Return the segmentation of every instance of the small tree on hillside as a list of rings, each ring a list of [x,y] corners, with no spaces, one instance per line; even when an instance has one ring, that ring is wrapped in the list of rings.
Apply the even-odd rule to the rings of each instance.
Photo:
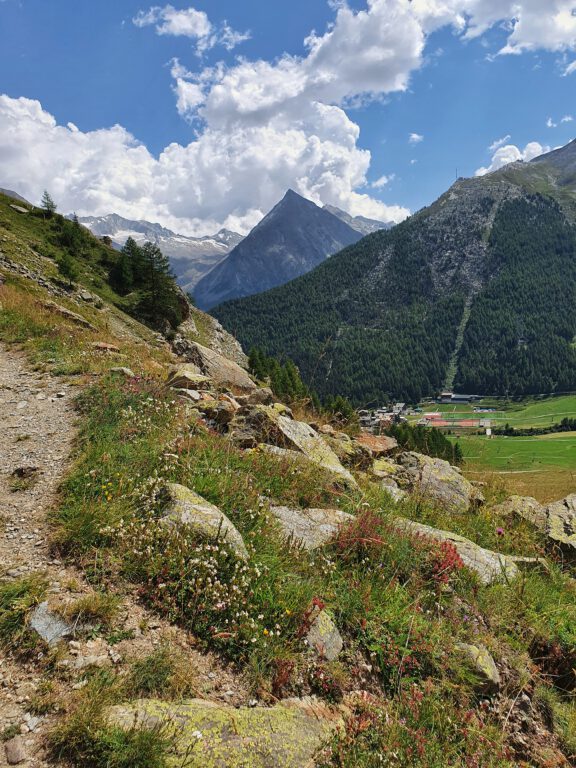
[[[69,282],[70,286],[72,286],[73,282],[78,279],[79,273],[78,265],[69,253],[65,252],[57,262],[59,271]]]
[[[51,196],[47,190],[44,191],[41,201],[41,206],[47,218],[51,218],[57,210],[57,206]]]

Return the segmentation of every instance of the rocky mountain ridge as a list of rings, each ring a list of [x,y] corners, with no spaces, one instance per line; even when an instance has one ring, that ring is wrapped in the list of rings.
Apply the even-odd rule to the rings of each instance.
[[[201,277],[226,257],[229,252],[242,240],[242,236],[224,228],[214,235],[199,237],[191,237],[175,233],[159,224],[141,220],[129,220],[116,214],[110,214],[105,216],[93,217],[80,217],[79,221],[98,237],[108,236],[121,248],[130,236],[139,244],[149,241],[156,243],[170,260],[179,283],[185,291],[192,291]]]
[[[195,299],[199,307],[208,309],[224,301],[261,292],[277,285],[281,285],[296,277],[309,271],[340,249],[360,239],[361,234],[335,215],[290,190],[272,210],[227,257],[201,280],[194,291]]]

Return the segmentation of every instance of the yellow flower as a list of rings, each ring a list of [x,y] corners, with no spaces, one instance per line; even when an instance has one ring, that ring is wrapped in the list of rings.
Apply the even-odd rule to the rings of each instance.
[[[269,631],[268,629],[264,629],[263,632],[264,635],[267,636],[269,635]]]
[[[293,612],[289,609],[286,609],[285,612],[287,616],[290,616],[292,613]]]

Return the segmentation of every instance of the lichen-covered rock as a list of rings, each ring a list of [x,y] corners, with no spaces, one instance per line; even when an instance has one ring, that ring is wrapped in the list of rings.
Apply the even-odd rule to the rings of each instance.
[[[540,529],[545,531],[547,524],[547,515],[545,507],[532,497],[522,497],[517,495],[513,495],[495,508],[495,512],[504,516],[513,515],[523,518]]]
[[[489,585],[494,583],[511,581],[519,574],[519,568],[512,557],[486,549],[474,543],[468,539],[451,532],[445,531],[402,518],[395,518],[395,527],[410,533],[441,542],[447,541],[453,544],[465,566],[477,573],[482,584]]]
[[[167,385],[174,389],[206,390],[213,381],[201,372],[198,367],[192,364],[180,364],[169,369],[167,381]]]
[[[268,444],[281,448],[299,451],[314,463],[327,470],[348,486],[355,487],[356,481],[349,471],[344,468],[338,457],[322,437],[308,423],[296,421],[276,407],[280,403],[273,406],[248,406],[241,409],[230,424],[230,437],[244,448],[255,447],[261,443]]]
[[[316,755],[337,730],[344,727],[345,707],[333,708],[314,698],[287,699],[272,707],[235,708],[222,704],[197,699],[178,704],[156,700],[141,700],[128,705],[112,707],[109,711],[110,721],[128,730],[136,723],[141,727],[155,728],[163,727],[170,738],[174,748],[168,759],[168,768],[179,768],[184,764],[189,768],[313,768]]]
[[[308,551],[322,546],[333,538],[341,525],[354,519],[352,515],[336,509],[296,509],[283,506],[270,506],[270,512],[279,524],[285,536]]]
[[[399,461],[411,477],[415,490],[452,512],[466,512],[474,504],[481,504],[484,500],[482,494],[454,467],[444,460],[412,452],[401,454]]]
[[[220,385],[232,386],[247,392],[252,392],[258,388],[246,371],[235,362],[214,351],[195,342],[189,342],[186,354],[186,359],[198,367],[202,373],[211,378],[215,382]]]
[[[401,467],[389,459],[384,458],[380,458],[373,461],[372,468],[372,474],[379,478],[396,477],[400,475],[401,471]]]
[[[339,655],[343,648],[343,641],[337,627],[329,613],[325,610],[321,610],[312,623],[306,637],[306,641],[310,648],[314,650],[318,657],[327,661],[334,661]]]
[[[393,501],[397,503],[403,500],[408,496],[407,492],[401,489],[396,481],[391,477],[383,478],[380,483],[380,488],[390,495]]]
[[[343,433],[335,432],[333,433],[322,434],[322,438],[330,447],[344,465],[354,467],[363,466],[370,461],[369,452],[359,444],[354,441],[347,435]]]
[[[464,643],[457,643],[456,646],[472,664],[478,676],[478,691],[486,695],[493,695],[499,692],[501,682],[500,675],[493,658],[486,647],[483,645],[472,645]]]
[[[193,491],[184,486],[168,482],[166,489],[168,500],[161,522],[168,526],[188,526],[199,536],[210,539],[218,537],[229,545],[239,559],[248,560],[248,554],[241,535],[231,521],[215,506]]]
[[[259,387],[248,395],[247,403],[251,405],[261,404],[262,405],[271,405],[274,401],[274,397],[273,393],[271,389],[267,387]]]
[[[304,422],[295,421],[285,416],[279,415],[276,420],[282,436],[282,440],[286,442],[288,447],[298,449],[312,461],[334,474],[339,476],[348,486],[356,487],[356,481],[349,471],[344,468],[334,452],[314,429]]]
[[[550,504],[546,509],[546,533],[551,543],[558,546],[568,554],[572,555],[576,555],[576,494],[573,494],[560,501]]]

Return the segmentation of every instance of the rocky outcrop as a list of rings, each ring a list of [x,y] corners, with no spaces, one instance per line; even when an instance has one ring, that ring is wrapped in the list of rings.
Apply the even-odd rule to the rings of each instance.
[[[240,365],[209,348],[195,342],[188,342],[187,348],[183,356],[188,362],[192,363],[205,375],[211,378],[216,384],[231,387],[235,387],[243,391],[250,392],[254,391],[257,387],[246,371]]]
[[[324,545],[334,537],[342,524],[352,521],[354,516],[336,509],[297,509],[284,506],[270,506],[270,512],[279,524],[285,537],[307,550],[312,550]]]
[[[517,495],[513,495],[504,502],[496,507],[494,511],[503,516],[513,515],[524,519],[543,530],[546,528],[547,520],[547,515],[545,507],[532,497],[522,497]]]
[[[344,708],[333,708],[314,698],[287,699],[270,708],[256,707],[233,708],[227,705],[197,699],[178,704],[156,700],[142,700],[132,704],[113,707],[109,712],[110,721],[128,730],[138,723],[140,727],[154,728],[163,727],[170,738],[174,748],[173,753],[168,759],[168,768],[179,768],[185,763],[188,768],[313,768],[315,756],[337,730],[344,727],[344,717],[347,713]]]
[[[438,529],[419,523],[402,518],[396,518],[394,523],[397,528],[411,534],[441,542],[447,541],[453,544],[465,566],[477,574],[481,583],[485,585],[513,580],[519,573],[518,566],[512,557],[483,548],[466,538],[454,533]]]
[[[486,695],[493,695],[498,693],[501,683],[500,675],[493,658],[486,647],[483,645],[472,645],[464,643],[457,643],[456,648],[469,660],[478,676],[478,682],[477,689],[479,693]]]
[[[572,494],[564,499],[553,503],[545,507],[531,497],[512,496],[495,509],[499,514],[507,515],[514,514],[528,521],[544,533],[550,545],[558,547],[567,555],[576,555],[576,494]]]
[[[207,390],[212,382],[211,378],[203,374],[196,365],[189,363],[187,364],[179,364],[170,368],[168,374],[167,385],[172,388],[176,389]]]
[[[221,539],[229,545],[239,559],[248,560],[248,553],[241,535],[231,521],[215,506],[193,491],[181,485],[170,483],[165,486],[168,499],[161,522],[168,527],[185,526],[201,537],[211,539]]]
[[[296,421],[284,413],[285,409],[280,403],[273,406],[251,406],[240,409],[230,425],[230,434],[233,440],[245,448],[254,447],[263,442],[281,448],[298,451],[311,461],[334,475],[348,486],[356,488],[356,481],[350,472],[344,468],[336,454],[317,432],[308,423]]]
[[[551,543],[558,546],[567,554],[572,556],[576,555],[576,494],[572,494],[564,499],[549,505],[546,509],[546,533]]]
[[[478,504],[484,501],[482,494],[454,467],[444,460],[412,452],[401,454],[399,461],[406,471],[412,482],[414,489],[425,497],[441,505],[452,512],[459,513],[466,512],[474,504]]]
[[[306,641],[308,645],[316,654],[320,658],[327,661],[334,661],[339,655],[343,648],[343,641],[337,627],[329,613],[325,610],[321,610],[312,623],[306,637]]]

